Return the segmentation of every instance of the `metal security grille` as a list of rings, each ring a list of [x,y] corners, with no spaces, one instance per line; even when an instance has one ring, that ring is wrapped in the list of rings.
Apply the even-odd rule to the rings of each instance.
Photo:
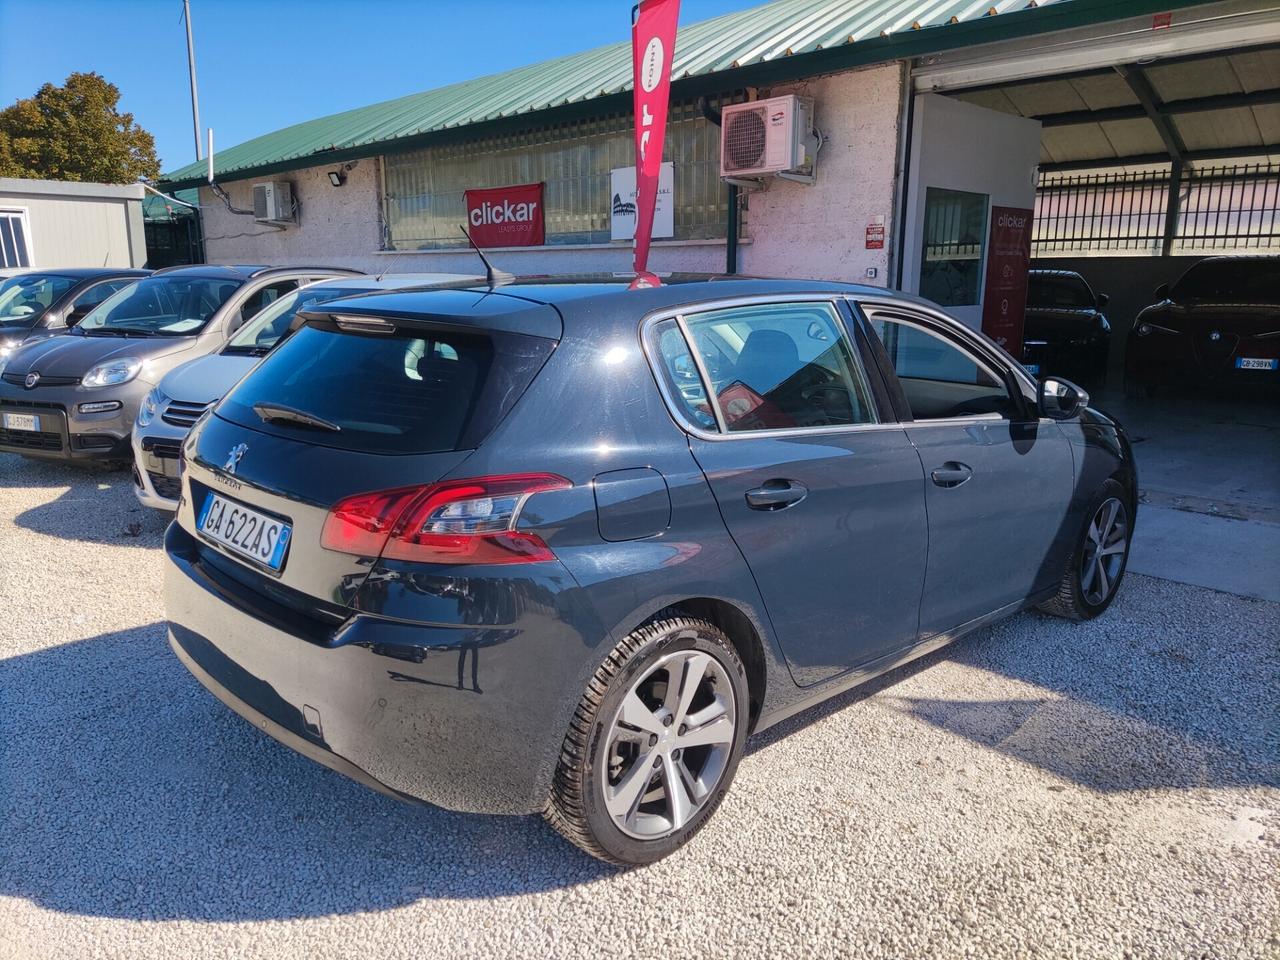
[[[1033,241],[1035,255],[1090,252],[1118,252],[1139,255],[1161,254],[1169,203],[1171,169],[1167,166],[1143,171],[1117,171],[1093,174],[1042,174],[1037,188]],[[1264,162],[1188,169],[1178,183],[1170,252],[1182,253],[1280,250],[1280,164]]]
[[[1192,172],[1183,198],[1175,249],[1189,253],[1205,250],[1224,251],[1280,250],[1280,163],[1259,163],[1247,165],[1198,169]]]
[[[610,170],[634,163],[633,131],[629,115],[606,119],[568,124],[528,133],[462,144],[439,146],[384,157],[384,212],[389,248],[403,250],[442,249],[466,245],[458,227],[465,222],[465,190],[544,181],[545,242],[550,245],[610,242]],[[663,158],[674,162],[674,239],[717,239],[725,237],[728,193],[719,178],[719,130],[701,116],[694,104],[672,104]]]

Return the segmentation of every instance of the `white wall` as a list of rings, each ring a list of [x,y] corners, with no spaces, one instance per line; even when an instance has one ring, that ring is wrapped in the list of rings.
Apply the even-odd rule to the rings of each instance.
[[[769,182],[765,191],[750,194],[748,222],[753,245],[742,254],[742,272],[760,275],[828,279],[886,285],[895,222],[894,203],[903,68],[895,62],[761,91],[761,97],[797,93],[815,98],[815,122],[826,138],[818,157],[816,185],[806,185],[779,179]],[[884,249],[866,250],[866,226],[876,217],[883,217],[886,239]],[[867,278],[868,267],[876,269],[876,279]]]
[[[816,121],[827,137],[818,162],[818,183],[810,186],[777,180],[749,197],[745,218],[747,234],[739,250],[739,271],[758,275],[863,280],[869,266],[877,271],[876,284],[887,283],[891,235],[882,250],[865,250],[865,227],[873,217],[883,216],[887,235],[892,234],[902,74],[900,64],[891,63],[761,91],[761,97],[796,92],[816,98]],[[337,164],[281,174],[278,178],[290,181],[300,205],[300,223],[281,232],[228,212],[206,187],[200,190],[208,260],[215,263],[322,264],[354,267],[373,272],[393,267],[394,272],[472,272],[479,266],[469,250],[381,253],[379,163],[372,158],[360,161],[341,188],[332,187],[326,174]],[[631,247],[626,244],[504,249],[491,254],[498,266],[515,274],[628,271],[632,263]],[[656,271],[722,272],[725,266],[725,242],[657,242],[653,245],[649,266]],[[251,181],[224,184],[236,207],[251,209]]]
[[[0,208],[26,210],[29,227],[33,268],[44,269],[64,267],[142,267],[146,259],[145,241],[141,204],[144,192],[140,185],[120,185],[0,178]]]
[[[988,216],[984,245],[989,242],[990,206],[1034,207],[1036,177],[1040,148],[1041,123],[934,94],[926,94],[915,97],[907,211],[907,242],[903,246],[903,291],[918,292],[925,209],[925,192],[929,186],[989,195]],[[947,311],[976,329],[981,329],[981,302],[974,306],[947,306]],[[978,281],[979,298],[985,286],[985,258],[982,278]]]

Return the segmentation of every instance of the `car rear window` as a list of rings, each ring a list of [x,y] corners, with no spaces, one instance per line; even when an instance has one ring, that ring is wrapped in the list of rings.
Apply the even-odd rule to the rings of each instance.
[[[474,448],[519,398],[554,346],[553,341],[513,334],[401,327],[393,334],[342,331],[331,324],[307,324],[275,350],[219,404],[217,415],[254,429],[341,449],[390,454],[430,453]],[[336,431],[275,419],[264,421],[254,407],[261,403],[283,406],[338,427]]]

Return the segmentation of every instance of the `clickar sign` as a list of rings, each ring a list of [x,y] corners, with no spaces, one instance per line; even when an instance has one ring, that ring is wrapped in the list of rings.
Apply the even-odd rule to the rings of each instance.
[[[469,232],[473,242],[482,247],[529,246],[544,244],[543,183],[536,183],[464,191]]]

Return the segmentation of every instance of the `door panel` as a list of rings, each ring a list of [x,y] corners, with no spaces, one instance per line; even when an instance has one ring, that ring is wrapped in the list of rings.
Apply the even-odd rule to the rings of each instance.
[[[797,684],[812,684],[916,642],[928,536],[920,461],[901,427],[886,427],[817,436],[773,437],[727,440],[693,439],[692,450],[710,483],[727,526],[751,568]],[[802,500],[784,508],[754,509],[747,504],[747,493],[770,486],[770,481],[789,481],[808,490]]]
[[[929,526],[929,557],[920,621],[921,636],[944,632],[1009,603],[1017,602],[1058,578],[1051,557],[1056,536],[1066,517],[1072,486],[1072,458],[1069,446],[1056,425],[1048,421],[1024,423],[994,419],[985,421],[917,423],[908,428],[923,463]],[[950,463],[968,466],[973,475],[955,485],[942,485],[953,478],[945,471]]]
[[[918,456],[901,425],[878,423],[878,410],[858,355],[833,303],[818,302],[758,304],[707,311],[655,325],[651,337],[673,403],[689,430],[691,448],[712,489],[725,523],[751,569],[796,683],[810,685],[915,643],[927,550],[924,479]]]
[[[1069,445],[1058,427],[1029,410],[1010,375],[981,344],[967,342],[972,336],[923,317],[877,313],[870,319],[915,420],[906,429],[919,454],[924,475],[929,532],[929,556],[920,616],[921,637],[944,632],[1029,595],[1053,582],[1060,572],[1054,566],[1054,545],[1066,517],[1073,486],[1073,460]]]

